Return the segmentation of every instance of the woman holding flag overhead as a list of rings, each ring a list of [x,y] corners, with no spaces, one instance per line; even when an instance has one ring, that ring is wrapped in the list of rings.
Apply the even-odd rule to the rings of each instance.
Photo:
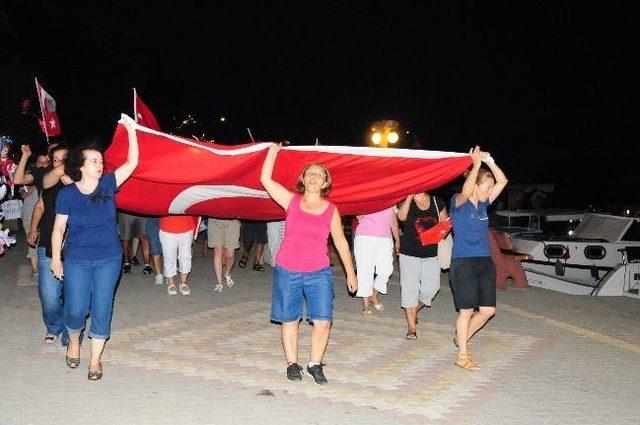
[[[357,278],[355,274],[347,241],[344,235],[340,215],[335,205],[326,199],[332,184],[328,170],[320,163],[309,164],[302,172],[297,182],[297,193],[293,193],[272,179],[273,170],[280,146],[270,146],[261,171],[261,182],[272,199],[286,210],[284,238],[275,260],[271,315],[272,321],[281,323],[281,337],[287,363],[287,379],[294,381],[302,380],[302,368],[298,363],[298,340],[299,322],[302,317],[304,296],[307,303],[307,318],[313,325],[310,361],[306,369],[318,385],[327,384],[323,371],[322,359],[328,342],[333,315],[333,277],[327,253],[327,240],[330,233],[347,273],[347,285],[350,292],[357,290]]]
[[[85,325],[87,315],[91,316],[89,335],[92,339],[91,359],[89,365],[88,380],[99,380],[103,376],[101,358],[105,343],[109,337],[115,287],[120,274],[122,253],[117,231],[116,218],[115,192],[133,172],[138,165],[139,153],[135,125],[129,117],[123,117],[123,123],[128,135],[128,154],[126,162],[116,169],[114,173],[103,174],[103,157],[96,145],[80,146],[71,151],[66,166],[66,173],[74,182],[60,191],[56,203],[56,214],[52,237],[52,251],[51,270],[57,278],[64,281],[64,324],[69,333],[70,340],[66,356],[66,364],[74,370],[80,363],[79,335]],[[64,269],[61,261],[64,235],[68,224],[68,228],[64,250]]]
[[[460,349],[454,364],[466,370],[480,370],[479,366],[474,361],[468,348],[468,340],[482,328],[495,313],[496,307],[495,268],[492,261],[489,241],[487,207],[499,196],[509,181],[488,152],[482,152],[477,145],[470,153],[473,164],[460,193],[454,194],[451,201],[451,215],[453,223],[454,237],[450,275],[455,305],[458,310],[454,342]],[[480,168],[483,162],[488,168]]]

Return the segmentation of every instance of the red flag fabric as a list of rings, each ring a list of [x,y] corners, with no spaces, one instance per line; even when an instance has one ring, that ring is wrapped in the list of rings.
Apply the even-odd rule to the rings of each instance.
[[[122,186],[116,197],[117,207],[131,212],[151,215],[187,214],[226,218],[240,218],[264,220],[283,219],[285,212],[268,195],[259,181],[261,168],[270,143],[251,143],[234,146],[225,146],[178,137],[136,125],[140,151],[140,162],[134,173]],[[341,146],[288,146],[279,151],[274,170],[273,178],[292,191],[300,174],[309,163],[322,162],[331,174],[333,185],[329,198],[343,215],[356,215],[377,212],[397,203],[409,194],[438,187],[458,176],[472,164],[469,154],[445,152]],[[127,160],[128,138],[124,125],[118,124],[111,145],[105,154],[106,170],[112,171]],[[124,114],[121,120],[132,120]]]
[[[61,129],[58,116],[57,114],[56,103],[50,94],[45,91],[36,79],[36,88],[41,109],[41,116],[38,121],[42,130],[47,137],[56,136],[61,134]]]
[[[142,126],[153,129],[157,130],[161,130],[161,129],[154,115],[147,105],[143,102],[137,94],[137,92],[134,92],[135,112],[136,114],[135,121]]]
[[[445,238],[450,231],[452,227],[451,217],[450,217],[445,220],[428,229],[423,231],[419,233],[420,240],[422,245],[436,244]]]

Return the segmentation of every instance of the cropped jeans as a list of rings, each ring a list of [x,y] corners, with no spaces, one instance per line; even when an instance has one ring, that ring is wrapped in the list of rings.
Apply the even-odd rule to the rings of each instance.
[[[38,290],[42,308],[42,316],[48,334],[54,335],[58,336],[62,334],[61,340],[62,345],[67,345],[68,339],[68,334],[63,321],[63,283],[55,277],[50,269],[51,258],[47,257],[45,253],[45,247],[37,247],[38,261]]]
[[[111,258],[94,260],[77,260],[66,258],[64,264],[64,282],[63,286],[65,302],[64,307],[64,323],[67,330],[70,334],[79,333],[85,327],[87,316],[91,315],[91,324],[88,335],[94,339],[109,339],[115,289],[121,270],[121,256]]]

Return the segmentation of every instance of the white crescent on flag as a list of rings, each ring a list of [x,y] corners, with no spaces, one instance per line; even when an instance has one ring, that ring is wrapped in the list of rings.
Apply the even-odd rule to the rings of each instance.
[[[178,137],[135,124],[140,150],[139,164],[132,176],[123,184],[116,197],[117,207],[135,213],[156,215],[187,214],[226,218],[238,218],[264,220],[283,219],[285,212],[267,194],[259,180],[261,168],[270,143],[254,143],[232,146],[227,146]],[[309,163],[320,162],[328,168],[334,185],[328,199],[335,204],[342,215],[356,215],[376,212],[395,204],[410,194],[439,187],[463,173],[472,164],[469,154],[433,151],[340,146],[288,146],[279,151],[274,170],[273,178],[292,191],[301,172]],[[126,161],[129,139],[121,120],[132,120],[124,114],[116,129],[111,145],[105,154],[106,170],[113,170]]]

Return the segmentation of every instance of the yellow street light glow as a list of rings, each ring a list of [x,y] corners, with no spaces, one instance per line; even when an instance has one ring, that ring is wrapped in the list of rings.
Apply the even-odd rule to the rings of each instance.
[[[377,133],[372,134],[371,138],[372,142],[376,145],[380,144],[382,140],[382,136],[381,134],[376,132]]]
[[[399,139],[399,136],[397,132],[393,131],[391,132],[389,132],[387,136],[387,140],[392,144],[396,143]]]

